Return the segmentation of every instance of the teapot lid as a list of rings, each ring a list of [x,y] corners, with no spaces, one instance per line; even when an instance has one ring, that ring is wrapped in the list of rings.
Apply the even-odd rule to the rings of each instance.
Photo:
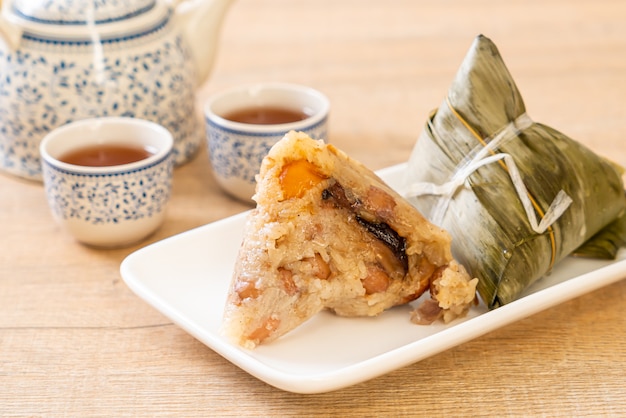
[[[61,25],[83,25],[89,23],[94,23],[98,24],[115,22],[131,18],[146,13],[155,7],[156,0],[12,0],[12,12],[19,17],[27,21],[37,23]]]

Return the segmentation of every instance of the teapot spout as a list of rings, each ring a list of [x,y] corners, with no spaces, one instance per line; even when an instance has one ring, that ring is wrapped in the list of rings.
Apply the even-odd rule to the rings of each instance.
[[[197,76],[197,85],[199,86],[206,83],[214,62],[222,21],[233,0],[190,0],[180,2],[176,9],[176,13],[179,25],[187,41],[191,48]]]

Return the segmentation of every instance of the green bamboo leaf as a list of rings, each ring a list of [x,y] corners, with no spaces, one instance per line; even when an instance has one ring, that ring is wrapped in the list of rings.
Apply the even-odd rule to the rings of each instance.
[[[513,301],[527,287],[548,272],[559,261],[588,241],[597,256],[615,252],[611,247],[622,245],[621,225],[607,229],[608,238],[588,240],[618,218],[626,209],[621,169],[557,130],[529,119],[521,96],[494,43],[482,35],[476,38],[454,79],[442,104],[430,117],[410,157],[407,170],[407,190],[417,183],[447,184],[467,165],[468,161],[497,138],[507,137],[491,153],[510,156],[532,201],[538,218],[542,218],[555,198],[562,191],[573,200],[565,211],[546,231],[538,233],[532,228],[518,192],[514,186],[508,164],[492,163],[482,166],[465,177],[465,183],[450,196],[430,195],[409,196],[409,200],[426,216],[451,234],[453,254],[479,280],[478,292],[488,306],[494,308]]]
[[[619,249],[626,246],[626,211],[624,213],[573,252],[573,256],[589,258],[602,259],[610,260],[615,259]]]

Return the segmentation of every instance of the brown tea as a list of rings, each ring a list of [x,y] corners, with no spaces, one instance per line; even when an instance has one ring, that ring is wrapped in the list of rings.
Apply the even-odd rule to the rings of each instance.
[[[249,107],[236,110],[224,115],[223,118],[235,122],[251,124],[281,124],[295,122],[303,120],[310,116],[301,110],[297,110],[279,107],[261,106],[256,106],[254,107]]]
[[[102,144],[100,145],[87,146],[66,153],[59,157],[59,160],[70,164],[83,166],[100,167],[112,166],[126,164],[138,161],[147,158],[154,154],[146,149],[141,147],[116,144]]]

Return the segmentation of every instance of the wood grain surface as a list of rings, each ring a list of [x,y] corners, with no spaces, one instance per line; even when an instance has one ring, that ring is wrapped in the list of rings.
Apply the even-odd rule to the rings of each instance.
[[[41,184],[2,174],[0,182],[0,416],[138,417],[279,416],[426,416],[618,416],[626,414],[626,281],[622,281],[552,308],[417,363],[353,387],[317,395],[299,395],[278,390],[245,373],[189,335],[132,293],[120,278],[119,265],[128,254],[146,245],[250,208],[224,195],[213,179],[204,147],[193,161],[175,171],[173,196],[165,224],[150,238],[132,247],[114,250],[98,250],[79,245],[52,220]],[[308,85],[324,92],[331,100],[330,141],[374,170],[406,161],[429,112],[442,102],[448,87],[474,37],[481,32],[496,42],[524,97],[530,117],[562,131],[617,162],[626,166],[626,3],[620,0],[466,1],[379,0],[237,0],[223,24],[221,42],[211,78],[198,92],[199,105],[211,94],[226,87],[258,81],[285,81]]]

